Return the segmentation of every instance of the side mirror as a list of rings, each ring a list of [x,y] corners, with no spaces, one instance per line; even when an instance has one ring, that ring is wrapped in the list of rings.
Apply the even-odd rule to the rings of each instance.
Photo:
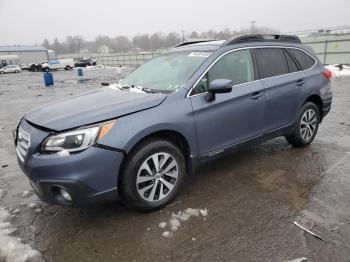
[[[210,102],[215,100],[215,94],[218,93],[228,93],[232,91],[232,89],[233,81],[228,79],[218,79],[214,80],[209,84],[207,97],[207,101]]]

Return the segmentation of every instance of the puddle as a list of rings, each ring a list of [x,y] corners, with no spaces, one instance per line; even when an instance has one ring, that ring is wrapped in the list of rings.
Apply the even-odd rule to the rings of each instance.
[[[265,188],[275,194],[289,201],[293,207],[299,211],[303,209],[307,205],[308,201],[309,194],[311,190],[311,185],[303,185],[298,181],[294,179],[288,175],[287,171],[281,169],[277,169],[270,174],[269,175],[261,174],[258,175],[258,180],[262,185]]]

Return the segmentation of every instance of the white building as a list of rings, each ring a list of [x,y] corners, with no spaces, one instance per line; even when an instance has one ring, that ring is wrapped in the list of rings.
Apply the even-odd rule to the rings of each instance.
[[[98,47],[97,50],[98,53],[102,53],[107,54],[113,52],[113,50],[106,45],[102,45]]]
[[[0,46],[0,57],[7,58],[5,59],[1,59],[0,61],[0,65],[4,63],[5,62],[8,64],[24,64],[39,63],[44,62],[49,60],[49,58],[48,49],[38,46]],[[11,60],[11,55],[15,59]]]

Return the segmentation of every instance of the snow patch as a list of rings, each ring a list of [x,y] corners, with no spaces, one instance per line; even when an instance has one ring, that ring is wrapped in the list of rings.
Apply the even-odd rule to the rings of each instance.
[[[137,86],[133,86],[127,89],[123,89],[118,83],[116,83],[108,85],[109,88],[117,90],[126,90],[130,92],[139,93],[147,93],[142,90],[142,87]]]
[[[163,222],[159,223],[159,225],[160,228],[164,228],[168,225],[167,224],[166,222]]]
[[[36,208],[37,206],[37,204],[33,202],[29,202],[31,203],[28,203],[28,207],[31,208]]]
[[[21,243],[21,239],[15,237],[11,235],[18,229],[12,226],[10,222],[8,222],[10,215],[4,208],[0,208],[0,261],[17,262],[36,262],[43,261],[41,255],[38,251],[31,249],[30,245]]]
[[[170,220],[169,218],[169,223],[170,231],[164,231],[162,234],[163,237],[171,237],[173,232],[177,231],[181,225],[181,223],[186,221],[190,219],[192,217],[197,217],[201,215],[202,217],[206,217],[208,214],[208,210],[206,209],[199,209],[187,208],[186,210],[180,211],[176,213],[172,213]],[[164,228],[167,226],[166,222],[161,222],[158,227]],[[161,225],[163,226],[165,227],[161,227]]]
[[[339,77],[350,76],[350,67],[345,65],[329,65],[325,67],[332,72],[332,76],[335,77]],[[342,66],[342,70],[340,69]]]
[[[171,235],[172,234],[168,231],[164,231],[162,234],[163,237],[170,237]]]
[[[30,196],[31,194],[31,192],[29,191],[23,191],[22,196],[24,198],[26,198]]]
[[[57,156],[58,155],[62,157],[69,156],[70,154],[68,150],[64,150],[57,152]]]

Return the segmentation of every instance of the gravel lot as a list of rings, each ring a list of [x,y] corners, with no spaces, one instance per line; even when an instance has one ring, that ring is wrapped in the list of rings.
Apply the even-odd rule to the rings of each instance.
[[[118,78],[114,69],[99,69],[86,71],[83,79],[78,79],[76,71],[64,71],[54,72],[55,86],[47,88],[43,86],[42,73],[23,72],[19,74],[0,75],[0,199],[0,204],[11,213],[11,224],[17,227],[17,231],[11,234],[40,252],[45,260],[52,261],[270,261],[285,261],[305,257],[310,261],[349,261],[350,251],[350,77],[337,78],[333,80],[334,101],[332,110],[321,125],[314,143],[309,147],[301,149],[292,148],[283,138],[275,139],[261,145],[240,151],[206,165],[186,180],[184,187],[173,204],[160,211],[145,214],[129,210],[119,202],[79,209],[46,205],[33,195],[28,182],[18,166],[12,139],[12,133],[24,113],[34,107],[54,100],[100,87],[102,82],[114,82]],[[177,227],[177,231],[170,231],[174,214],[183,215],[190,214]],[[318,239],[295,225],[294,220],[321,236],[325,241]]]

